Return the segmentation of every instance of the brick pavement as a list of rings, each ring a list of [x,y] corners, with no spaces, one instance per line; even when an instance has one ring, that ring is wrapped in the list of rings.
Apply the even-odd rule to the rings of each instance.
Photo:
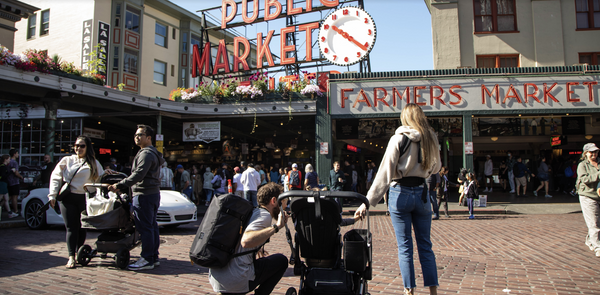
[[[600,294],[599,280],[595,277],[600,271],[599,260],[583,243],[587,231],[581,214],[561,214],[557,215],[502,215],[476,216],[476,220],[469,220],[464,216],[455,216],[449,219],[442,219],[433,223],[432,238],[437,259],[440,286],[439,294]],[[208,282],[206,269],[191,265],[188,258],[188,251],[199,222],[174,229],[161,231],[161,266],[153,270],[137,273],[116,268],[112,259],[93,258],[89,266],[70,270],[64,268],[67,256],[64,229],[57,227],[40,231],[33,231],[26,228],[0,229],[0,294],[196,294],[214,294]],[[373,279],[369,284],[370,294],[402,294],[402,282],[397,262],[396,244],[390,219],[386,216],[371,216],[374,245],[374,264]],[[272,238],[266,249],[271,253],[280,252],[289,255],[289,249],[283,233]],[[273,294],[284,294],[289,286],[298,287],[299,281],[290,268]],[[417,294],[426,294],[418,262],[415,263],[418,285]],[[87,243],[93,243],[99,232],[89,232]],[[138,257],[139,248],[132,251],[132,257]]]

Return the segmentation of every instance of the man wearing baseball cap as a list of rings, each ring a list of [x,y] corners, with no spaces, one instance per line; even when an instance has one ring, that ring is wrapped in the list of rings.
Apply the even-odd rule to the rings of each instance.
[[[583,215],[588,229],[588,233],[585,240],[585,244],[594,252],[596,257],[600,257],[600,213],[600,198],[598,193],[600,184],[600,171],[598,163],[598,154],[600,150],[594,143],[588,143],[584,145],[582,157],[577,169],[577,179],[576,186],[579,197]]]

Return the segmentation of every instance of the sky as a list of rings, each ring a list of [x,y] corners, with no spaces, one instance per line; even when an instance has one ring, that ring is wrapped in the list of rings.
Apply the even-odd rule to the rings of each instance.
[[[377,37],[374,47],[370,54],[371,72],[403,71],[410,70],[426,70],[433,69],[433,62],[431,24],[431,17],[424,0],[364,0],[364,8],[374,19],[377,29]],[[285,18],[277,20],[254,24],[238,31],[249,36],[248,39],[255,38],[257,32],[262,32],[265,37],[269,29],[277,31],[285,26]],[[169,0],[182,8],[195,13],[200,10],[221,6],[222,0]],[[325,70],[336,70],[342,72],[348,71],[347,67],[328,66]],[[309,17],[316,22],[317,13],[299,16],[299,23],[302,23],[301,17]],[[220,22],[220,10],[214,10],[215,16]],[[350,71],[358,71],[358,65],[350,66]],[[272,48],[273,53],[278,52],[278,48]],[[326,11],[323,16],[324,19],[330,11]],[[357,5],[356,1],[347,5]],[[320,2],[317,0],[313,0],[314,4]],[[278,0],[283,4],[286,0]],[[238,13],[242,12],[239,6]]]

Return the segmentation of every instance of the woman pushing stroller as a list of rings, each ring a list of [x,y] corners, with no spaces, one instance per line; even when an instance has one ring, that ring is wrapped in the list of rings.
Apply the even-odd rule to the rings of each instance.
[[[434,173],[440,172],[441,164],[438,151],[439,145],[435,133],[428,123],[425,114],[418,105],[411,103],[405,106],[401,114],[402,126],[397,129],[389,142],[381,163],[380,168],[366,197],[374,207],[389,190],[389,210],[397,240],[399,264],[403,281],[405,294],[413,294],[416,286],[413,257],[413,245],[411,231],[413,225],[423,274],[424,286],[429,288],[430,294],[437,294],[438,278],[435,258],[430,238],[432,209],[427,193],[425,179]],[[361,216],[365,215],[366,208],[363,203],[356,212]],[[406,149],[402,149],[407,142],[408,146]]]

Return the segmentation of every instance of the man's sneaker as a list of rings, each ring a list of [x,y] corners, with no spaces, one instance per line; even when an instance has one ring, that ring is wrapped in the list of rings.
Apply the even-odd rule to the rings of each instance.
[[[534,196],[538,197],[536,196],[538,196],[538,192],[537,191],[533,191]]]
[[[513,190],[512,190],[508,193],[513,194],[516,192]]]
[[[492,192],[493,190],[493,188],[490,188],[488,192]]]
[[[599,249],[595,251],[595,255],[596,257],[600,257],[600,249]]]
[[[140,259],[134,263],[129,265],[127,269],[135,271],[139,270],[143,270],[154,269],[154,264],[150,263],[142,257],[140,257]]]
[[[160,265],[160,261],[156,260],[153,265],[155,266],[153,267],[159,267]]]
[[[544,196],[547,198],[552,198],[552,196],[547,194]]]
[[[488,192],[488,189],[487,186],[483,192]]]
[[[11,211],[8,215],[8,218],[14,218],[19,216],[19,214],[12,212]]]
[[[474,219],[474,215],[470,215],[469,218],[470,219]],[[598,253],[598,252],[597,251],[597,253]]]

